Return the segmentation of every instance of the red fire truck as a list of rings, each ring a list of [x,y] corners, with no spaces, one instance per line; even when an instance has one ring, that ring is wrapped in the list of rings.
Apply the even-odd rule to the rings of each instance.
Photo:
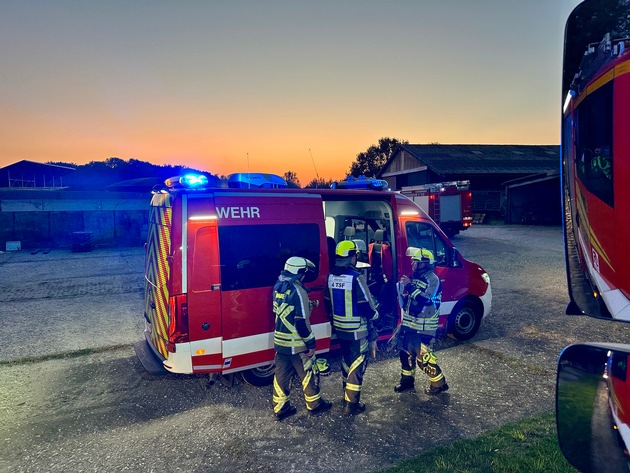
[[[449,237],[453,236],[466,229],[472,225],[473,218],[472,213],[472,194],[470,190],[470,180],[426,184],[422,185],[402,187],[401,193],[411,199],[425,211],[440,227]]]
[[[618,438],[626,456],[630,456],[630,412],[629,408],[630,392],[630,373],[628,370],[630,366],[628,362],[630,357],[627,353],[619,351],[609,351],[609,355],[605,373],[608,389],[608,399],[614,427],[619,436]]]

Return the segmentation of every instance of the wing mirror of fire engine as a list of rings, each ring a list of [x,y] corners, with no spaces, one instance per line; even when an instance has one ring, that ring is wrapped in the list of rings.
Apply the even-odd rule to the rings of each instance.
[[[619,258],[607,242],[619,238],[618,229],[611,225],[602,225],[596,220],[611,218],[599,216],[600,209],[588,214],[595,205],[595,200],[603,206],[619,212],[629,204],[621,199],[624,194],[614,195],[614,206],[606,202],[606,193],[612,188],[612,180],[605,181],[592,169],[593,163],[588,158],[594,149],[609,150],[621,167],[626,159],[622,147],[612,148],[617,139],[619,124],[626,121],[630,112],[616,103],[628,89],[616,77],[624,78],[620,71],[628,65],[630,38],[630,4],[625,0],[585,0],[574,9],[566,22],[562,84],[562,96],[558,104],[562,112],[562,192],[564,208],[564,231],[566,266],[570,302],[566,311],[569,315],[583,315],[611,319],[607,305],[615,304],[615,289],[624,289],[628,281],[616,280],[613,288],[601,274],[610,265],[618,274]],[[614,168],[612,155],[609,160]],[[588,159],[588,167],[582,164]],[[593,130],[595,122],[598,128]]]
[[[630,376],[629,369],[630,345],[593,343],[567,346],[562,352],[558,364],[556,390],[556,413],[558,437],[561,450],[571,464],[583,472],[614,473],[628,472],[630,467]]]
[[[617,214],[622,215],[629,202],[611,177],[619,180],[628,157],[623,147],[615,145],[626,132],[623,124],[628,122],[630,110],[623,105],[628,89],[623,73],[630,57],[630,3],[626,0],[585,0],[577,5],[566,21],[562,79],[562,95],[557,105],[562,114],[561,147],[561,176],[564,223],[563,228],[569,301],[566,314],[626,320],[628,277],[619,269],[625,265],[625,253],[621,261],[615,243],[624,240],[615,225],[608,224]],[[559,358],[556,392],[556,414],[559,444],[566,458],[578,469],[585,472],[627,472],[630,468],[628,453],[630,445],[630,376],[627,372],[630,345],[583,344],[566,347]],[[626,328],[611,322],[607,331],[611,340]],[[599,161],[593,159],[591,150],[600,150],[600,160],[608,160],[607,175]]]

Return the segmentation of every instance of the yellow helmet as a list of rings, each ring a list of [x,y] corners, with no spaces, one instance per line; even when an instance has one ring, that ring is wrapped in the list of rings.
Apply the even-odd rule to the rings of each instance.
[[[354,256],[357,252],[357,246],[353,241],[349,240],[345,240],[338,243],[336,247],[336,255],[340,257],[349,257]]]
[[[423,263],[434,264],[435,260],[433,253],[429,249],[421,248],[414,251],[411,255],[411,261],[418,261]]]

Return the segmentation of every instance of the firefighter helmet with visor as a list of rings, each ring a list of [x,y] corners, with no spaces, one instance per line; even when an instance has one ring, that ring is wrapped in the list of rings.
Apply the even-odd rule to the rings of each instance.
[[[435,259],[433,254],[429,249],[421,248],[414,251],[411,255],[411,260],[429,264],[435,264]]]
[[[349,240],[345,240],[338,243],[336,247],[336,255],[340,257],[351,257],[357,254],[357,246],[353,241]]]
[[[315,265],[309,260],[305,258],[301,257],[294,256],[289,258],[288,258],[284,266],[284,270],[292,274],[297,275],[301,275],[306,273],[310,270],[311,271],[315,271]]]

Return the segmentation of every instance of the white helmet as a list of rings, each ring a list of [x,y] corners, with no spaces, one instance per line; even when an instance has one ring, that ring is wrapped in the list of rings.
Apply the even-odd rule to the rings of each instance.
[[[304,274],[309,271],[314,271],[315,265],[309,260],[302,257],[295,256],[288,258],[284,266],[284,270],[295,275],[300,275]]]

